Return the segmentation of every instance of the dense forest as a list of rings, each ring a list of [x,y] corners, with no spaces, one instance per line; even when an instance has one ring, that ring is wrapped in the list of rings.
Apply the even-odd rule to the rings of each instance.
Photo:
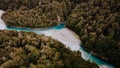
[[[73,11],[72,12],[69,16],[67,20],[66,26],[70,28],[70,29],[74,31],[79,35],[82,42],[83,47],[90,52],[91,51],[93,51],[95,56],[101,57],[103,60],[108,61],[113,64],[118,68],[120,68],[120,4],[119,0],[90,0],[85,2],[77,4]]]
[[[19,0],[11,0],[3,1],[5,0],[1,1],[0,2],[0,8],[6,10],[6,13],[2,16],[4,17],[2,17],[5,22],[6,22],[7,26],[12,26],[25,27],[38,28],[43,27],[54,26],[58,24],[58,22],[57,17],[60,16],[61,20],[61,21],[65,21],[67,15],[70,14],[70,10],[74,7],[74,2],[73,2],[69,0],[68,1],[66,0],[67,1],[63,0],[64,1],[60,0],[23,0],[25,1]]]
[[[64,45],[59,42],[55,40],[51,39],[51,37],[46,37],[43,35],[38,35],[34,33],[22,32],[12,31],[4,30],[0,30],[0,68],[90,68],[88,67],[94,68],[98,68],[98,66],[89,62],[85,61],[81,58],[80,52],[75,51],[71,51],[70,49],[65,47]]]
[[[6,11],[6,12],[2,17],[4,21],[5,21],[7,26],[27,27],[36,28],[53,26],[58,24],[57,16],[60,16],[61,20],[66,22],[66,26],[78,34],[82,42],[82,46],[88,51],[90,52],[93,51],[93,54],[98,57],[115,65],[115,67],[120,68],[120,26],[120,1],[118,0],[23,0],[25,1],[19,0],[0,0],[0,9],[2,9]],[[75,57],[74,60],[76,60]]]

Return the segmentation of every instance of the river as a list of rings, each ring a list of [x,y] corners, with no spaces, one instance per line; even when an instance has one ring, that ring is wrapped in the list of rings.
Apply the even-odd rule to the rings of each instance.
[[[1,18],[1,17],[4,12],[5,11],[0,10],[0,29],[5,30],[11,30],[22,31],[29,32],[33,32],[37,34],[44,34],[46,36],[51,36],[52,38],[57,40],[64,44],[65,46],[69,48],[73,51],[80,51],[81,52],[81,56],[84,60],[88,61],[88,60],[95,63],[101,68],[115,68],[115,67],[107,62],[104,61],[98,58],[93,55],[91,54],[93,53],[89,53],[84,50],[85,49],[81,47],[81,43],[80,39],[77,34],[74,33],[74,32],[67,28],[63,25],[58,25],[53,27],[45,28],[27,28],[13,27],[6,27],[5,23],[4,22]]]

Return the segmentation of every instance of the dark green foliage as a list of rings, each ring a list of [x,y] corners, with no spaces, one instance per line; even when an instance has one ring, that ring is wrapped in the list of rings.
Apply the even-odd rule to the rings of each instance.
[[[94,68],[98,68],[97,65],[93,64],[89,63],[91,62],[84,61],[81,57],[80,52],[74,52],[67,48],[62,44],[59,42],[54,40],[49,37],[46,37],[42,35],[37,35],[33,33],[21,32],[14,31],[10,31],[4,30],[5,31],[0,31],[0,68],[90,68],[88,67]]]
[[[94,53],[93,54],[103,59],[104,60],[109,62],[113,64],[118,68],[120,67],[120,23],[120,4],[119,0],[23,0],[0,0],[0,9],[2,9],[6,11],[6,12],[2,17],[5,22],[6,22],[7,26],[29,27],[33,28],[34,27],[38,28],[41,27],[46,27],[53,26],[58,24],[57,16],[59,16],[61,17],[61,21],[66,21],[66,26],[68,27],[77,33],[80,37],[84,48],[89,51],[94,51]],[[19,42],[23,39],[18,39],[20,40],[16,40],[16,42],[12,42],[12,46],[18,46],[22,45],[26,43],[26,41],[23,41],[23,43]],[[70,68],[72,64],[74,67],[73,63],[70,62],[69,63],[69,59],[74,60],[76,60],[78,59],[70,59],[72,58],[67,59],[63,58],[61,58],[65,60],[64,64],[65,63],[69,64],[64,67],[70,66],[68,67]],[[61,59],[59,62],[55,63],[57,68],[63,66]],[[6,42],[11,38],[7,38],[4,40],[4,36],[0,36],[1,40],[0,41],[7,41]],[[40,67],[44,68],[47,67],[43,64],[41,64],[37,66]],[[31,68],[35,68],[35,64],[31,63],[32,64],[29,64]],[[37,59],[38,57],[33,53],[31,57]],[[52,63],[48,60],[39,63]],[[13,61],[10,60],[6,63],[10,62],[12,65]],[[56,53],[56,58],[57,56],[62,53]],[[7,45],[9,43],[4,43],[4,45]],[[34,42],[35,45],[38,45],[36,44],[38,43]],[[78,64],[77,61],[75,62],[77,63],[73,62],[76,64]],[[14,33],[12,33],[12,36],[14,36]],[[4,47],[2,44],[0,47]],[[59,49],[61,49],[61,47],[56,48]],[[43,56],[44,59],[47,56]],[[66,56],[63,52],[64,57]],[[35,61],[29,60],[30,61],[34,62]],[[67,54],[68,55],[71,57],[71,55]],[[40,48],[39,46],[36,47]],[[30,40],[27,41],[30,42]],[[3,43],[1,42],[0,42],[1,44]],[[23,66],[22,66],[23,68],[25,67]]]
[[[6,12],[2,17],[4,21],[5,21],[7,26],[11,26],[24,27],[38,28],[39,26],[39,28],[44,27],[54,26],[60,23],[59,22],[57,19],[57,16],[60,16],[61,20],[61,21],[65,21],[67,16],[71,13],[70,9],[71,11],[75,6],[74,2],[73,2],[69,0],[62,0],[64,1],[60,0],[23,0],[25,1],[19,0],[11,0],[7,1],[9,0],[3,1],[1,0],[0,3],[0,8],[6,10]]]
[[[32,28],[35,27],[33,28],[45,27],[54,26],[58,24],[58,22],[56,18],[56,15],[52,15],[55,13],[46,13],[48,12],[44,13],[43,13],[42,9],[37,8],[33,8],[35,9],[27,10],[21,9],[6,13],[3,15],[3,20],[6,22],[7,26],[23,27],[28,27]]]
[[[30,9],[31,9],[38,5],[40,3],[38,2],[43,0],[24,0],[25,1],[21,0],[0,0],[0,9],[7,10],[15,10],[20,8],[21,7],[25,6]]]
[[[100,57],[104,60],[108,61],[113,64],[118,68],[120,67],[120,43],[120,11],[120,4],[119,0],[90,0],[85,2],[83,2],[78,4],[69,16],[66,23],[67,27],[68,27],[74,31],[80,36],[83,46],[86,50],[90,51],[94,50],[94,54],[99,57]]]

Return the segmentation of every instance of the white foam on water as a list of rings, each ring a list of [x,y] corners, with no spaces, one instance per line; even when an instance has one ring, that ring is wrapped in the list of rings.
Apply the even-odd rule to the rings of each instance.
[[[2,10],[0,10],[0,30],[7,29],[7,28],[4,21],[1,19],[3,18],[1,18],[3,13],[6,13]]]

